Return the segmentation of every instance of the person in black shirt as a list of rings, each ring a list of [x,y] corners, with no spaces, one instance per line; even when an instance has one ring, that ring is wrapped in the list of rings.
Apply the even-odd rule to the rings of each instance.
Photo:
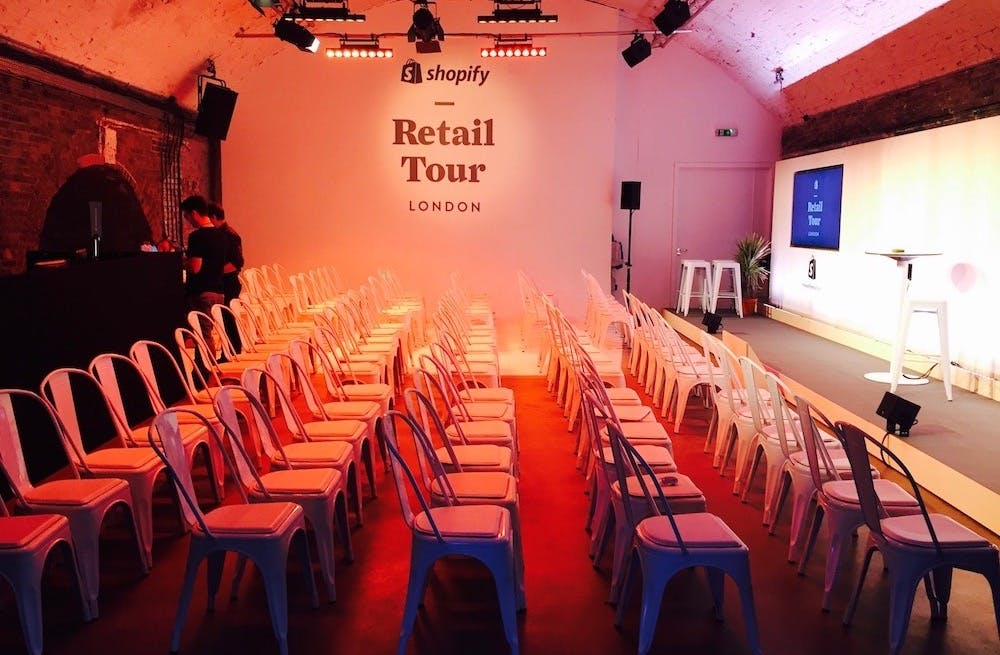
[[[213,226],[208,214],[208,204],[204,198],[196,195],[188,197],[182,202],[181,207],[184,217],[196,228],[189,234],[186,255],[186,296],[189,310],[198,310],[210,315],[212,305],[225,302],[224,294],[223,271],[228,255],[229,241],[224,232]],[[202,325],[202,331],[206,337],[210,348],[215,352],[215,345],[210,325]]]
[[[208,214],[214,226],[225,234],[228,240],[227,258],[223,270],[223,286],[224,302],[228,307],[232,299],[238,298],[242,290],[242,286],[238,276],[244,264],[242,241],[238,233],[227,223],[223,207],[217,203],[209,203],[207,208]],[[238,329],[231,315],[227,313],[224,318],[226,332],[237,353],[242,351],[242,344]]]

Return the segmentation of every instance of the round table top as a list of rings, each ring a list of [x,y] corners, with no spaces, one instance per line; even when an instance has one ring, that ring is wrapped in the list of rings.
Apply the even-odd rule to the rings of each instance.
[[[897,260],[908,260],[924,256],[938,256],[944,254],[941,252],[931,252],[909,251],[899,249],[894,250],[884,251],[865,251],[865,254],[883,256]]]

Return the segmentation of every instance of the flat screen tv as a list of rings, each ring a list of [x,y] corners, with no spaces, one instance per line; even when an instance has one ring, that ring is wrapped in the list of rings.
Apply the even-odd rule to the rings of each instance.
[[[839,250],[840,240],[843,175],[843,164],[821,168],[799,171],[794,174],[791,231],[791,246],[809,248]]]

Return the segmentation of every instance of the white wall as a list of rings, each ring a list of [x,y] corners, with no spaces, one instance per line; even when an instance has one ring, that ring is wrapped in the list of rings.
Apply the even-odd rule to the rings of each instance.
[[[771,297],[780,307],[890,342],[894,335],[898,309],[899,281],[893,261],[864,252],[900,248],[913,252],[943,252],[941,256],[921,258],[915,261],[912,292],[917,296],[936,296],[949,301],[952,358],[969,368],[995,373],[999,354],[991,330],[1000,320],[1000,193],[996,190],[1000,172],[1000,117],[993,117],[777,162],[775,176]],[[841,243],[839,253],[789,247],[793,175],[795,171],[843,163],[844,171]],[[911,348],[937,353],[937,326],[930,320],[911,324]],[[809,280],[805,274],[811,256],[817,260],[817,279]]]
[[[674,254],[674,232],[688,216],[675,215],[679,194],[685,194],[682,205],[703,216],[739,213],[737,231],[715,230],[708,224],[703,228],[722,243],[722,251],[731,258],[737,239],[754,230],[766,234],[770,227],[770,167],[780,154],[780,122],[720,68],[684,46],[684,35],[676,35],[664,49],[655,49],[651,57],[630,70],[618,57],[617,68],[618,98],[615,131],[614,231],[624,243],[627,232],[627,211],[619,210],[618,193],[620,180],[642,180],[642,207],[633,217],[633,262],[632,291],[649,304],[659,307],[674,306],[677,285],[670,280],[680,260]],[[706,172],[717,169],[722,176],[746,169],[747,164],[759,164],[768,169],[767,179],[757,196],[756,206],[729,207],[722,203]],[[701,170],[697,187],[675,185],[679,171]],[[738,128],[737,137],[715,137],[715,129],[723,127]],[[702,258],[710,253],[688,252],[687,257]],[[623,49],[631,39],[622,36],[618,49]],[[733,221],[725,220],[727,227],[732,230]]]
[[[440,54],[416,55],[412,45],[399,38],[383,42],[396,50],[390,61],[339,61],[284,48],[241,85],[237,111],[223,151],[225,204],[232,222],[243,235],[248,265],[278,261],[293,272],[332,262],[352,286],[380,267],[394,267],[406,284],[435,300],[447,285],[448,272],[460,270],[469,286],[488,291],[502,316],[520,313],[515,270],[520,267],[559,298],[569,313],[581,315],[586,291],[579,270],[607,271],[609,264],[614,146],[614,71],[619,59],[615,37],[536,39],[536,44],[549,46],[549,56],[534,60],[482,59],[478,50],[491,41],[448,37]],[[442,121],[470,127],[475,119],[494,121],[493,146],[394,145],[394,119],[407,119],[436,128]],[[409,181],[402,157],[425,156],[428,161],[485,165],[478,183]],[[614,29],[616,18],[612,10],[583,2],[545,7],[561,14],[560,22],[548,29],[573,32]],[[483,31],[474,19],[483,6],[448,2],[439,8],[445,32]],[[480,66],[490,73],[484,85],[429,82],[428,71],[439,66],[458,69]],[[412,11],[411,3],[393,3],[368,10],[368,25],[407,25]],[[422,201],[479,203],[480,212],[410,211]],[[403,84],[400,70],[409,56],[423,64],[424,84]]]

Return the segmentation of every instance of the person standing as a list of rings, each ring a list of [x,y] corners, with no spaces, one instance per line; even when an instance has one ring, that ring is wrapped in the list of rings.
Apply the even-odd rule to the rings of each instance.
[[[208,214],[215,228],[221,230],[226,236],[228,242],[227,253],[227,259],[223,268],[223,285],[224,303],[228,306],[233,299],[238,298],[242,290],[239,274],[244,265],[241,236],[228,224],[223,207],[217,203],[208,203]],[[226,312],[224,316],[224,322],[227,335],[237,353],[242,352],[242,344],[238,329],[232,316]]]
[[[182,213],[195,229],[189,234],[185,265],[187,274],[185,291],[189,310],[197,310],[210,315],[212,305],[225,302],[224,292],[223,269],[229,258],[228,253],[229,241],[224,232],[213,226],[209,216],[208,203],[201,195],[187,197],[181,204]],[[215,346],[211,325],[202,325],[202,331],[208,341],[208,345],[215,353]]]

